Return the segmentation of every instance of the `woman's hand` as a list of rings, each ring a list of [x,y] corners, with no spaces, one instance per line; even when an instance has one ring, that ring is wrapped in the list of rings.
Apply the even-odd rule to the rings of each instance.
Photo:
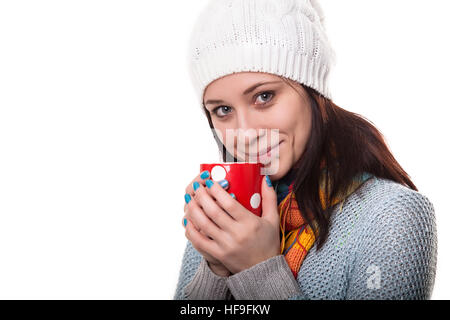
[[[199,184],[195,186],[205,185],[205,180],[210,177],[209,171],[206,171],[201,173],[193,179],[185,189],[185,202],[184,209],[185,215],[183,223],[184,224],[186,223],[185,227],[189,224],[187,220],[185,220],[188,215],[191,216],[191,212],[190,214],[187,210],[197,210],[198,205],[193,207],[195,209],[191,209],[193,206],[188,207],[188,202],[191,202],[195,196],[194,183],[196,182]],[[229,270],[218,260],[209,254],[200,250],[196,248],[203,256],[208,264],[211,270],[217,275],[225,277],[231,274]],[[204,236],[207,236],[204,232],[191,222],[189,227],[195,229],[196,231]]]
[[[208,255],[222,264],[233,274],[249,268],[279,254],[280,247],[279,228],[279,218],[276,193],[272,186],[268,185],[266,179],[263,179],[261,188],[262,198],[262,216],[258,217],[246,209],[216,182],[208,179],[197,188],[193,197],[186,206],[186,219],[189,221],[186,226],[186,236],[197,250],[203,254]],[[199,233],[198,229],[204,231]]]

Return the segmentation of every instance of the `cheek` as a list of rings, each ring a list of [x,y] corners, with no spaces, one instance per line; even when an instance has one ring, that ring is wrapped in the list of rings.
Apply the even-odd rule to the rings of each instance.
[[[219,125],[215,124],[214,127],[213,132],[222,143],[224,145],[228,152],[233,153],[234,148],[236,144],[236,141],[234,137],[236,135],[235,133],[235,129],[229,128],[225,127],[227,126]]]
[[[289,140],[289,144],[296,156],[302,153],[309,138],[311,127],[311,115],[309,106],[304,105],[299,99],[293,99],[283,106],[293,106],[284,108],[285,112],[278,112],[274,117],[274,121],[276,120],[280,127],[280,131],[287,135]]]
[[[294,152],[298,158],[301,154],[302,154],[305,148],[310,136],[311,128],[311,118],[309,114],[310,113],[305,113],[303,117],[298,117],[295,126],[294,133]]]
[[[298,107],[289,107],[294,104],[284,103],[282,110],[278,110],[270,117],[273,127],[278,127],[282,133],[286,134],[290,137],[302,127],[304,126],[304,121],[303,117],[299,111]]]

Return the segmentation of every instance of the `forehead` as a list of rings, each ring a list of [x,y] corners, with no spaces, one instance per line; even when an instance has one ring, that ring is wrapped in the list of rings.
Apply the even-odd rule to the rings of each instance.
[[[260,82],[279,81],[281,80],[281,77],[272,74],[259,72],[241,72],[228,75],[215,80],[209,84],[206,88],[204,92],[204,99],[211,98],[219,97],[226,90],[227,94],[241,94],[244,90],[253,85]]]

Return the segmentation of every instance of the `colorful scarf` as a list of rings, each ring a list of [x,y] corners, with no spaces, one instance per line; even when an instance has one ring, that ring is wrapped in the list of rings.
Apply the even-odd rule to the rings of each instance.
[[[301,265],[308,252],[313,245],[316,238],[312,228],[306,223],[301,214],[293,191],[294,177],[295,170],[290,170],[290,172],[278,182],[277,186],[278,208],[280,215],[280,222],[281,240],[280,251],[284,256],[295,278],[296,279]],[[347,191],[335,197],[331,202],[331,207],[342,201],[340,209],[341,212],[345,199],[352,193],[363,183],[372,177],[372,174],[364,173],[355,177],[351,185]],[[323,160],[321,166],[322,174],[319,185],[319,193],[322,209],[326,209],[325,188],[325,168]],[[315,221],[311,223],[316,227],[317,225]]]

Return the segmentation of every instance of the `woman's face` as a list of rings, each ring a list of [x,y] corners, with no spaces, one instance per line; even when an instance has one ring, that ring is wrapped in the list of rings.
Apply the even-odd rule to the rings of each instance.
[[[258,72],[242,72],[228,75],[214,81],[208,85],[204,93],[203,100],[204,105],[210,114],[213,125],[228,152],[241,161],[259,161],[267,167],[275,169],[270,171],[270,179],[275,181],[283,177],[302,155],[309,137],[311,126],[311,113],[310,104],[305,91],[299,83],[291,82],[295,89],[276,75]],[[233,138],[226,132],[241,132]],[[272,152],[257,156],[260,153],[266,151],[271,146]]]

